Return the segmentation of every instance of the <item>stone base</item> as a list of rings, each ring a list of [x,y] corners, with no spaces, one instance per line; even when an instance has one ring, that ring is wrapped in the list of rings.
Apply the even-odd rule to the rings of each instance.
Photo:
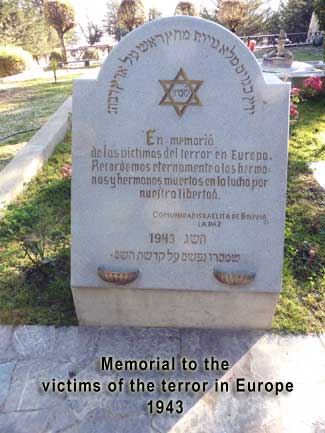
[[[219,292],[155,290],[116,288],[103,289],[97,288],[72,288],[73,297],[80,325],[89,325],[127,326],[136,327],[187,327],[233,329],[270,329],[279,294],[273,293]]]

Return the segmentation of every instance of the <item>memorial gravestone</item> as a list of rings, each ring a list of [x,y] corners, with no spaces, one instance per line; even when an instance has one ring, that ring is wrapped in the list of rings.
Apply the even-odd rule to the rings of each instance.
[[[79,79],[75,83],[73,102],[72,263],[72,291],[80,323],[134,326],[187,326],[233,328],[269,328],[281,289],[285,208],[289,102],[290,86],[273,77],[263,76],[255,57],[235,35],[217,24],[193,17],[172,17],[153,21],[137,29],[124,38],[107,58],[96,80]]]

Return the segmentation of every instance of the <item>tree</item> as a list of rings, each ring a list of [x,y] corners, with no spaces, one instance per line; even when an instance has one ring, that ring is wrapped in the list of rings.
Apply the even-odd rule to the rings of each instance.
[[[75,15],[74,10],[70,3],[66,0],[47,0],[44,5],[44,11],[46,19],[51,26],[55,29],[58,35],[61,44],[63,60],[65,62],[67,62],[66,50],[64,37],[66,33],[70,30],[74,28],[75,24]]]
[[[284,29],[287,33],[291,33],[308,32],[308,30],[313,10],[313,0],[287,0],[286,2],[282,1],[280,5],[280,10],[279,10],[281,17],[282,25]]]
[[[20,1],[20,5],[22,12],[20,41],[22,47],[29,52],[38,60],[40,56],[47,54],[57,47],[59,43],[58,37],[57,36],[52,28],[48,26],[44,16],[44,8],[42,3],[36,0],[26,0]]]
[[[47,54],[55,48],[59,42],[55,32],[47,24],[44,17],[43,8],[39,0],[0,0],[0,39],[2,43],[15,45],[21,47],[32,54],[37,59],[41,56]]]
[[[86,31],[80,24],[80,28],[86,39],[89,45],[93,45],[100,41],[103,36],[103,31],[100,26],[88,20],[87,26],[86,27]]]
[[[157,9],[158,8],[152,7],[154,8],[150,8],[148,14],[149,21],[155,20],[156,19],[162,16],[162,12]]]
[[[119,29],[126,30],[124,31],[129,32],[138,27],[146,22],[146,18],[145,11],[143,4],[141,0],[123,0],[118,10],[118,25]]]
[[[321,31],[325,32],[325,4],[324,0],[314,0],[314,11],[318,22],[319,28]]]
[[[265,8],[264,1],[262,0],[217,0],[213,2],[214,4],[214,10],[210,11],[206,9],[202,9],[200,15],[204,18],[209,19],[223,25],[232,31],[241,36],[247,35],[262,34],[266,32],[266,27],[268,20],[272,14],[271,8]]]
[[[2,44],[15,44],[16,40],[16,37],[19,32],[18,27],[20,27],[21,19],[21,11],[17,0],[0,0],[0,39]]]
[[[31,3],[33,7],[37,9],[40,14],[44,14],[44,0],[30,0]]]
[[[117,36],[118,26],[118,19],[119,1],[117,0],[111,0],[107,2],[107,11],[105,17],[103,21],[103,27],[106,33],[110,35],[115,37]]]
[[[218,22],[214,13],[211,14],[206,7],[201,7],[199,15],[200,15],[200,17],[211,21]]]
[[[320,31],[322,31],[323,35],[323,58],[325,61],[325,4],[324,0],[314,0],[314,12],[316,16],[318,23]]]
[[[244,8],[244,18],[240,25],[238,26],[237,31],[239,35],[247,36],[250,35],[263,34],[267,33],[266,30],[266,25],[273,13],[273,9],[265,7],[265,0],[243,0]]]
[[[281,16],[279,12],[280,11],[273,11],[270,15],[265,24],[265,34],[279,34],[279,32],[283,27]]]
[[[187,1],[180,1],[176,7],[174,15],[178,15],[197,16],[198,14],[195,5],[191,2]]]
[[[219,4],[218,15],[218,19],[222,24],[228,28],[234,33],[236,33],[237,29],[240,24],[244,22],[244,14],[245,10],[244,3],[239,0],[222,0]]]

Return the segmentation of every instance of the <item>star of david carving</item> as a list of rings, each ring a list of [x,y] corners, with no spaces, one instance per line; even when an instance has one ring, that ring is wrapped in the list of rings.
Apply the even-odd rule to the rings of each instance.
[[[201,100],[198,95],[198,91],[204,82],[200,80],[190,80],[182,67],[180,69],[176,76],[173,80],[159,80],[160,83],[165,91],[165,94],[159,104],[165,106],[172,106],[175,110],[178,116],[181,118],[189,106],[202,106]],[[180,85],[184,86],[183,90],[176,87]],[[186,96],[179,97],[177,94],[177,89],[179,94],[184,95]]]

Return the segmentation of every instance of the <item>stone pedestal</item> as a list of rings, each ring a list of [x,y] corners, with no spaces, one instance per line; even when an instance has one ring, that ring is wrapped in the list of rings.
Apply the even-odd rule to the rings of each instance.
[[[235,291],[221,292],[212,292],[177,290],[144,290],[113,287],[104,289],[94,288],[72,288],[73,296],[80,325],[95,325],[99,323],[103,325],[113,326],[150,327],[176,327],[234,329],[271,329],[272,318],[275,310],[279,295],[270,293],[249,293]]]

